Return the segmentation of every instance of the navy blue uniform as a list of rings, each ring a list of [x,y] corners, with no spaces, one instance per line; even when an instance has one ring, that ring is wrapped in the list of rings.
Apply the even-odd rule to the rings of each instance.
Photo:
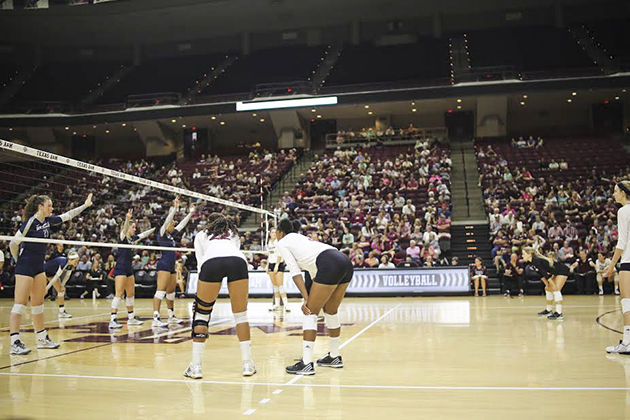
[[[114,276],[133,276],[132,261],[132,256],[133,250],[130,248],[121,248],[118,250],[118,254],[114,271]],[[132,236],[130,241],[126,238],[120,243],[124,244],[131,244],[135,243],[138,239],[138,235]]]
[[[176,255],[175,251],[162,251],[161,257],[157,264],[157,270],[170,272],[171,274],[175,274],[175,263]],[[158,233],[157,236],[157,240],[158,246],[165,247],[176,247],[176,242],[170,233],[166,232],[163,236]]]
[[[18,257],[18,259],[15,270],[15,274],[33,277],[41,273],[45,272],[44,263],[47,248],[47,244],[43,243],[21,242]],[[33,217],[30,227],[25,236],[29,238],[50,238],[52,232],[57,231],[63,222],[60,216],[50,216],[45,218],[41,223],[37,218]],[[23,233],[28,221],[21,223],[19,231]]]
[[[52,258],[47,261],[44,266],[44,269],[47,277],[52,277],[56,274],[58,269],[60,268],[67,271],[72,271],[73,267],[68,265],[67,266],[68,259],[64,257],[55,257],[57,258]]]

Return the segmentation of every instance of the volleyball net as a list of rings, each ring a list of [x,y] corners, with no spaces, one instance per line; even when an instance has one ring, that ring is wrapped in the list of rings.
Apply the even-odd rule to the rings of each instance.
[[[93,205],[78,216],[63,224],[60,230],[50,239],[21,238],[23,242],[45,242],[50,245],[50,253],[57,246],[74,249],[90,258],[98,253],[104,262],[122,248],[134,248],[144,259],[157,260],[162,251],[177,251],[187,260],[194,252],[192,245],[195,233],[204,228],[208,215],[213,212],[222,212],[237,225],[251,213],[259,214],[264,222],[262,231],[240,232],[243,250],[254,268],[265,258],[265,244],[269,227],[273,225],[275,216],[266,210],[240,202],[217,197],[201,192],[200,188],[190,189],[189,176],[180,170],[176,161],[161,160],[153,161],[142,160],[132,161],[116,160],[86,162],[0,139],[0,250],[5,250],[24,219],[23,211],[27,198],[35,194],[49,196],[53,202],[53,214],[60,214],[83,204],[89,193],[93,194]],[[195,209],[192,218],[181,234],[180,246],[173,248],[156,246],[155,233],[136,245],[118,244],[121,227],[128,209],[132,209],[138,233],[154,228],[159,232],[176,197],[179,197],[180,204],[174,218],[175,225],[186,217],[192,205]]]

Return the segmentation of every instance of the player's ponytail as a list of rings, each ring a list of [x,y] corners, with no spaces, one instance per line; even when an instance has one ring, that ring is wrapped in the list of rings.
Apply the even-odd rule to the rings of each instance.
[[[541,253],[536,249],[532,247],[524,247],[523,250],[524,251],[538,258],[545,260],[549,263],[550,267],[554,265],[554,260],[546,256]]]
[[[228,220],[223,214],[214,212],[216,213],[211,213],[208,217],[208,221],[206,231],[209,236],[220,236],[228,233],[231,227],[231,224]]]
[[[39,206],[44,204],[47,200],[51,200],[48,196],[44,195],[33,195],[27,199],[26,204],[24,208],[24,219],[27,220],[35,214],[38,210]]]

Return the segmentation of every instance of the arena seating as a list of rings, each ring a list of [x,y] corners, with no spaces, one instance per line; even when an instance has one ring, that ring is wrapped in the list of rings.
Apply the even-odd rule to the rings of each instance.
[[[256,84],[263,83],[305,81],[309,79],[320,64],[326,48],[322,46],[315,47],[297,46],[253,51],[249,54],[241,57],[221,76],[207,88],[202,91],[202,95],[213,95],[231,93],[252,92]]]
[[[592,259],[598,251],[610,253],[616,241],[616,207],[611,198],[614,180],[629,173],[628,154],[616,140],[589,138],[585,139],[560,139],[544,140],[543,145],[520,148],[516,142],[492,139],[478,140],[475,144],[485,204],[490,217],[491,242],[493,246],[493,257],[500,248],[506,251],[504,255],[519,251],[525,245],[539,246],[542,253],[551,252],[556,259],[570,263],[575,259],[566,260],[564,256],[576,255],[580,249],[585,249]],[[533,225],[539,215],[544,225]],[[561,250],[566,240],[571,250]],[[551,227],[559,233],[550,235]],[[514,213],[514,220],[510,218],[509,213]]]
[[[38,66],[32,78],[22,87],[9,105],[10,109],[24,112],[28,111],[28,104],[32,102],[48,101],[76,103],[87,95],[108,77],[114,74],[124,63],[116,61],[73,61],[69,62],[50,62]]]
[[[557,70],[563,70],[575,68],[595,68],[596,66],[588,56],[586,52],[582,50],[567,29],[544,26],[537,27],[507,28],[467,32],[468,46],[473,69],[481,67],[511,66],[525,73],[530,72]]]
[[[589,32],[594,38],[616,61],[622,68],[626,70],[630,69],[630,30],[627,20],[619,19],[607,20],[587,23],[584,25],[588,28]]]
[[[373,250],[377,255],[388,254],[396,262],[405,261],[405,251],[412,238],[422,243],[421,235],[426,231],[426,219],[441,237],[445,258],[449,247],[448,228],[440,230],[445,220],[438,221],[438,215],[443,214],[450,220],[450,169],[449,148],[432,140],[419,141],[417,146],[393,146],[337,150],[333,155],[326,154],[315,160],[308,172],[299,179],[294,191],[290,195],[286,195],[276,209],[279,214],[284,212],[293,213],[302,220],[308,232],[316,234],[319,238],[340,248],[350,253],[355,265],[363,266],[356,256],[368,257]],[[352,245],[346,247],[340,242],[346,227],[354,236],[354,244],[364,251],[358,254]],[[405,215],[401,206],[393,201],[400,196],[404,204],[408,199],[415,207],[415,211]],[[372,236],[366,235],[367,244],[361,238],[364,226],[369,228],[368,223],[375,231]],[[390,221],[378,228],[378,220],[386,214]],[[431,252],[427,243],[427,253],[440,250],[435,239]],[[415,173],[421,167],[429,171],[426,176]],[[446,187],[446,193],[438,193],[440,183]],[[419,185],[409,185],[410,178],[415,178]],[[348,199],[347,207],[343,207],[342,196]],[[360,205],[351,204],[355,199]],[[425,263],[424,258],[417,263]]]
[[[225,58],[225,54],[217,55],[197,55],[148,59],[125,75],[120,82],[107,91],[97,102],[102,104],[109,103],[118,103],[125,102],[128,95],[164,92],[172,92],[182,94],[207,74]]]
[[[423,38],[416,43],[390,46],[375,46],[371,44],[365,44],[357,46],[344,46],[342,53],[326,81],[325,87],[345,85],[387,82],[404,82],[437,81],[441,84],[448,83],[450,70],[447,39]]]

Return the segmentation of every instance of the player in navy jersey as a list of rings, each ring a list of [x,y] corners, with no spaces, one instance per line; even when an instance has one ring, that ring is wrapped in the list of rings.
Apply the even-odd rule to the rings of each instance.
[[[175,262],[176,258],[175,251],[163,251],[160,259],[157,264],[157,288],[154,296],[153,303],[154,312],[152,324],[153,327],[166,327],[170,324],[178,324],[182,322],[174,314],[174,304],[176,284],[176,279]],[[181,233],[190,220],[195,209],[192,203],[186,216],[176,227],[174,221],[174,217],[179,208],[179,198],[176,198],[157,236],[157,240],[158,246],[165,247],[176,247],[176,242],[172,235],[174,231]],[[160,310],[161,302],[165,297],[169,315],[168,322],[161,321],[160,314]]]
[[[535,271],[541,276],[541,281],[545,284],[546,306],[545,310],[538,313],[539,316],[544,316],[552,320],[560,320],[564,319],[562,305],[563,297],[561,291],[570,273],[568,266],[543,255],[537,250],[531,247],[523,247],[522,252],[523,260]],[[552,310],[552,304],[555,304],[555,311]]]
[[[57,216],[53,216],[53,204],[51,199],[44,195],[34,195],[29,198],[24,209],[24,221],[9,246],[13,257],[16,262],[15,273],[15,282],[14,303],[10,316],[10,336],[11,340],[10,353],[16,355],[28,354],[30,351],[20,339],[19,332],[22,315],[26,309],[26,305],[30,295],[32,320],[37,336],[37,349],[53,349],[60,346],[50,339],[44,326],[43,311],[43,304],[46,288],[46,278],[44,263],[47,247],[47,243],[23,242],[21,238],[36,238],[43,239],[50,238],[52,232],[59,229],[62,223],[70,220],[92,205],[92,196],[90,192],[83,205]]]
[[[125,301],[128,314],[128,318],[127,325],[139,325],[143,322],[135,318],[134,311],[135,283],[134,274],[132,268],[132,248],[119,248],[115,268],[114,266],[115,294],[111,306],[111,314],[109,328],[114,329],[123,327],[117,320],[117,314],[119,305],[122,300],[123,293],[127,293]],[[130,220],[134,211],[130,208],[126,215],[125,221],[120,232],[120,240],[122,244],[134,244],[148,237],[156,228],[152,228],[136,236],[136,224]]]
[[[64,300],[65,292],[65,285],[79,261],[79,255],[72,250],[67,257],[61,256],[51,257],[45,264],[44,268],[49,284],[46,288],[54,287],[57,293],[57,300],[59,308],[59,318],[73,318],[70,314],[65,311],[65,304]]]

